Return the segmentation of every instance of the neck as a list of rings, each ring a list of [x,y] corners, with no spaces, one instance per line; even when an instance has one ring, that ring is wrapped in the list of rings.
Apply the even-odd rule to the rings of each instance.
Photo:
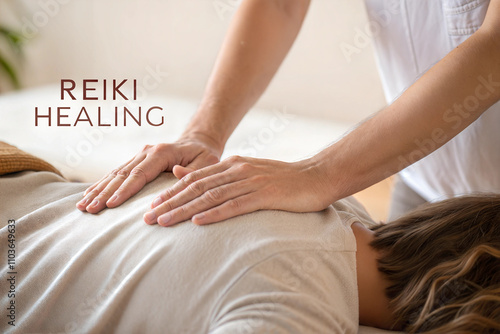
[[[386,329],[391,329],[393,324],[392,315],[389,306],[389,300],[385,294],[385,289],[388,287],[389,283],[378,270],[377,265],[377,259],[381,255],[368,245],[374,239],[374,232],[368,229],[358,222],[355,222],[351,227],[356,238],[357,247],[356,258],[359,304],[359,318],[360,324],[375,327]]]

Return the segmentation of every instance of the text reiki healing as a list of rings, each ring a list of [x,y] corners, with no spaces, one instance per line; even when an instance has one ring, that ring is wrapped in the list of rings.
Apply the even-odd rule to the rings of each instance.
[[[73,79],[62,79],[60,86],[60,101],[80,100],[85,101],[116,101],[105,108],[99,105],[71,107],[67,105],[51,106],[45,108],[35,107],[34,120],[36,126],[76,127],[80,125],[101,126],[110,127],[127,126],[131,125],[138,126],[146,125],[151,126],[160,126],[164,124],[163,108],[155,105],[145,108],[137,104],[137,79],[131,80],[125,79],[121,80],[111,79],[113,80],[83,79],[80,87]]]

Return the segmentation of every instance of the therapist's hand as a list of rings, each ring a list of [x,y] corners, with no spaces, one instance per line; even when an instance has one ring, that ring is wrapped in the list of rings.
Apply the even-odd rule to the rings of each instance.
[[[163,226],[169,226],[191,218],[194,223],[199,225],[217,222],[228,218],[262,209],[276,209],[297,212],[319,211],[331,204],[328,199],[329,184],[317,167],[306,160],[293,163],[287,163],[273,160],[249,158],[234,156],[219,163],[193,172],[185,176],[173,186],[160,194],[152,203],[152,210],[144,215],[145,222],[149,224],[157,223]]]
[[[112,208],[120,205],[135,194],[149,182],[153,180],[161,173],[167,171],[172,171],[177,178],[181,178],[193,171],[218,162],[220,157],[221,153],[214,145],[210,145],[207,140],[193,139],[182,139],[174,143],[166,144],[148,145],[132,159],[105,176],[86,190],[83,199],[75,205],[80,210],[92,213],[97,213],[107,207]]]

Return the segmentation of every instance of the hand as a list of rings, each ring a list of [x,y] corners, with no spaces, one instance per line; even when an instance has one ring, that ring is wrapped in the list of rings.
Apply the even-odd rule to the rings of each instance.
[[[163,226],[169,226],[191,218],[194,223],[200,225],[218,222],[228,218],[262,209],[276,209],[297,212],[319,211],[331,204],[329,200],[329,184],[315,166],[306,160],[294,163],[288,163],[272,160],[248,158],[233,156],[219,163],[193,172],[185,176],[173,186],[160,194],[152,203],[152,210],[144,215],[145,222],[149,224],[157,223]]]
[[[204,141],[193,139],[185,139],[169,144],[158,144],[153,146],[149,145],[145,146],[142,151],[129,161],[105,176],[86,190],[83,199],[76,205],[78,209],[92,213],[97,213],[107,207],[112,208],[120,205],[143,188],[145,184],[155,179],[161,172],[170,171],[179,179],[191,172],[198,169],[218,162],[221,152]]]

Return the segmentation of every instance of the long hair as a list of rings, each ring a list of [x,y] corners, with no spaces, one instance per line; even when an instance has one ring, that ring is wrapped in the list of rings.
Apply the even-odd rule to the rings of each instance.
[[[390,301],[390,307],[395,317],[395,328],[399,328],[409,333],[500,333],[500,195],[479,195],[460,197],[426,205],[390,223],[374,227],[375,236],[370,246],[380,251],[381,256],[378,260],[378,268],[388,280],[390,284],[386,290],[386,294]]]

